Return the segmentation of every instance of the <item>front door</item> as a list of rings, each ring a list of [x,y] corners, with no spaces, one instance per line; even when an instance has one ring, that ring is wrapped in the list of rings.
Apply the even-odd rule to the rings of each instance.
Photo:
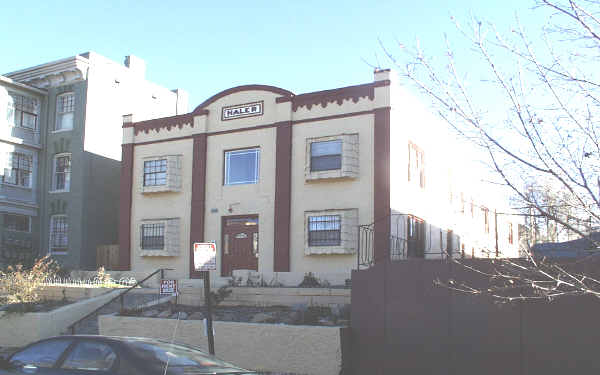
[[[231,276],[233,270],[237,269],[258,270],[259,241],[258,234],[258,216],[254,215],[252,216],[230,216],[222,218],[222,268],[221,272],[222,276]]]

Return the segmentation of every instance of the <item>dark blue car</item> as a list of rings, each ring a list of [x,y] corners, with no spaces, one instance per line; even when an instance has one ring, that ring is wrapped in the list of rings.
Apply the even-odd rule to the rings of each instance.
[[[220,360],[194,347],[178,344],[173,344],[160,340],[144,338],[93,336],[81,336],[75,335],[55,337],[33,343],[0,361],[0,375],[8,374],[73,375],[95,374],[102,375],[114,374],[127,375],[159,375],[241,374],[256,374]]]

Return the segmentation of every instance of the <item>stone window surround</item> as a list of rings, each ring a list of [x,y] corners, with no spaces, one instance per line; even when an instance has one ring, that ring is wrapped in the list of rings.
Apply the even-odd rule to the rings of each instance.
[[[138,248],[140,257],[148,257],[152,256],[159,257],[169,257],[178,256],[180,253],[180,238],[181,218],[161,218],[159,219],[145,219],[140,221],[137,226],[137,237],[139,240]],[[141,248],[142,224],[164,224],[164,249],[159,249],[145,250]]]
[[[141,178],[140,179],[140,192],[144,194],[171,192],[180,192],[182,188],[182,176],[181,172],[182,168],[182,155],[163,155],[161,156],[152,156],[143,158],[139,170]],[[152,161],[161,160],[166,158],[167,162],[166,179],[166,184],[162,185],[158,185],[144,186],[144,165],[146,161]]]
[[[304,254],[308,256],[311,255],[333,255],[337,254],[341,255],[352,254],[356,253],[358,233],[358,208],[351,208],[349,209],[330,209],[309,211],[305,211],[304,216]],[[339,215],[341,218],[341,244],[338,246],[309,246],[308,241],[308,218],[311,216],[323,216],[325,215]]]
[[[355,178],[359,178],[359,133],[353,133],[349,134],[343,133],[338,135],[314,137],[306,139],[305,166],[305,180],[308,182],[317,180],[330,179]],[[311,144],[315,142],[335,141],[336,140],[342,140],[342,162],[341,169],[318,171],[311,171]]]

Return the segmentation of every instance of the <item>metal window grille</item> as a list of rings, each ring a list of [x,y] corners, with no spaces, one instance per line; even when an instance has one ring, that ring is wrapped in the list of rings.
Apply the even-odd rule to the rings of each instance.
[[[324,215],[322,216],[312,216],[308,218],[308,246],[337,246],[341,245],[341,219],[340,215]]]
[[[29,216],[13,214],[3,214],[3,223],[4,229],[13,231],[30,232],[30,218]]]
[[[164,248],[165,236],[165,225],[162,223],[156,223],[154,224],[143,224],[141,232],[141,243],[142,249],[149,250],[160,250]]]
[[[310,165],[311,171],[337,170],[342,168],[342,140],[334,140],[330,141],[315,142],[311,143],[311,160]]]
[[[4,178],[4,182],[10,184],[17,185],[25,187],[29,187],[31,178],[33,160],[32,162],[32,156],[27,154],[14,152],[9,154],[9,163],[10,169],[9,173],[5,173]]]
[[[55,190],[67,190],[69,187],[70,178],[71,170],[71,156],[69,155],[62,156],[56,157],[55,162]]]
[[[167,159],[161,159],[157,160],[144,161],[144,186],[153,186],[166,185],[167,181]]]
[[[66,252],[68,247],[68,222],[66,216],[53,216],[51,220],[50,235],[50,248],[51,252]]]

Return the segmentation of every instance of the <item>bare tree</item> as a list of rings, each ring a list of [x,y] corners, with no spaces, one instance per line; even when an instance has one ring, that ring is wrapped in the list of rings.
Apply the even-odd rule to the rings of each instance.
[[[597,67],[600,60],[600,2],[595,0],[541,0],[534,4],[535,12],[547,21],[536,34],[526,30],[517,18],[515,27],[503,34],[495,25],[472,18],[465,26],[453,18],[456,28],[468,43],[469,49],[459,52],[447,38],[443,64],[425,54],[418,44],[414,51],[406,51],[402,44],[397,45],[408,58],[408,62],[382,43],[383,50],[409,81],[429,97],[440,116],[461,135],[483,149],[498,181],[513,192],[518,205],[532,217],[543,218],[547,224],[546,232],[550,234],[565,230],[586,237],[600,223],[600,126],[600,71]],[[589,294],[600,296],[600,282],[570,268],[543,260],[539,261],[530,257],[525,260],[496,260],[493,271],[472,270],[490,276],[490,288],[475,288],[452,281],[439,283],[467,293],[487,293],[501,299],[550,298],[573,294]],[[475,54],[477,65],[463,58],[469,53]],[[591,246],[595,248],[600,245],[590,236]],[[580,222],[588,222],[588,231]],[[455,261],[469,267],[465,262]]]

